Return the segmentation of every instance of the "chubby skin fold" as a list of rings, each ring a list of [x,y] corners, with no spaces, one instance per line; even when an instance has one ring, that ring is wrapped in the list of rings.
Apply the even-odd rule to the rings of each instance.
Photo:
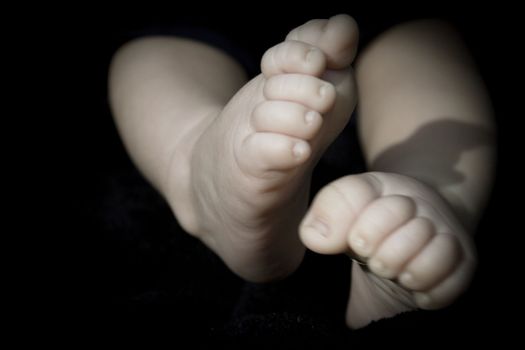
[[[312,20],[292,30],[284,41],[267,50],[261,61],[261,74],[247,82],[241,67],[224,53],[201,43],[181,38],[154,37],[136,40],[122,47],[113,59],[109,78],[111,107],[121,136],[135,164],[166,199],[184,229],[198,238],[218,255],[234,273],[250,281],[263,282],[284,278],[297,269],[303,258],[305,247],[322,254],[344,253],[367,264],[354,264],[346,324],[353,328],[415,308],[433,309],[447,306],[466,289],[475,267],[475,249],[469,234],[483,205],[492,176],[476,177],[477,170],[490,167],[493,148],[490,139],[460,159],[459,168],[463,170],[466,182],[445,186],[436,175],[419,170],[416,160],[399,162],[388,151],[422,128],[444,120],[476,126],[490,134],[492,125],[484,91],[469,63],[467,54],[451,28],[437,20],[410,23],[385,33],[359,59],[356,78],[351,66],[356,55],[359,27],[349,15],[339,15],[328,19]],[[358,99],[360,104],[360,135],[371,172],[341,178],[323,188],[307,211],[312,170],[326,149],[346,125]],[[463,151],[451,140],[444,140],[452,150]],[[450,43],[442,47],[427,43],[444,42]],[[428,65],[436,56],[440,64]]]

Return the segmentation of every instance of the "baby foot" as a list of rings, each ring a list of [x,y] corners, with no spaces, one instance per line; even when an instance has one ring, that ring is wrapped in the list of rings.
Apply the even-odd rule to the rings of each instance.
[[[360,328],[373,321],[413,309],[435,309],[445,307],[453,301],[467,288],[476,265],[474,244],[443,199],[431,188],[412,178],[390,173],[369,172],[364,174],[348,176],[337,180],[323,188],[317,195],[300,228],[301,239],[308,248],[321,254],[336,254],[345,252],[365,264],[353,263],[352,281],[347,312],[347,325],[351,328]]]
[[[323,152],[345,126],[355,106],[354,80],[350,65],[355,54],[358,33],[356,23],[349,16],[342,15],[326,20],[314,20],[294,29],[283,42],[268,50],[261,61],[262,74],[247,83],[210,121],[196,129],[187,139],[188,151],[178,157],[172,175],[172,200],[168,199],[181,225],[219,255],[231,270],[247,280],[261,282],[284,277],[294,271],[302,260],[305,249],[298,237],[298,225],[306,211],[312,170]]]

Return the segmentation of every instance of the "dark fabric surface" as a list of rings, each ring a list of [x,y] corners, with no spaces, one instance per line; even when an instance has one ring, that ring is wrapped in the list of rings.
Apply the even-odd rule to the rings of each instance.
[[[496,207],[501,201],[496,191],[478,232],[478,241],[481,262],[479,272],[470,291],[453,306],[442,311],[409,313],[391,320],[384,320],[355,333],[345,328],[344,320],[350,277],[350,261],[342,256],[323,256],[309,252],[297,272],[284,281],[263,285],[247,283],[232,274],[212,252],[181,230],[164,201],[143,179],[126,154],[111,119],[106,96],[107,69],[112,54],[120,44],[149,30],[156,33],[172,28],[202,27],[206,33],[218,32],[219,38],[232,41],[221,44],[241,48],[234,54],[253,75],[258,59],[264,50],[280,41],[288,30],[310,18],[326,17],[342,11],[354,14],[362,29],[361,46],[390,25],[408,19],[433,16],[435,9],[374,13],[359,9],[330,8],[322,11],[311,10],[296,14],[221,17],[214,14],[134,11],[124,16],[107,16],[91,21],[84,20],[76,26],[75,41],[80,41],[69,54],[65,67],[79,73],[71,98],[66,103],[80,109],[74,120],[65,120],[67,144],[62,157],[68,171],[64,185],[72,191],[70,229],[78,242],[67,248],[75,263],[65,264],[66,274],[76,281],[67,309],[82,330],[124,327],[131,329],[156,325],[174,337],[192,334],[224,340],[232,336],[263,336],[264,343],[277,344],[285,337],[294,336],[298,345],[311,345],[310,337],[321,337],[328,347],[347,347],[361,339],[369,343],[383,342],[382,334],[401,345],[402,336],[429,335],[436,341],[459,335],[472,342],[485,336],[492,325],[497,306],[489,300],[497,293],[491,277],[499,268],[491,263],[490,233],[496,224]],[[335,178],[363,169],[354,127],[348,127],[314,174],[314,191]],[[489,64],[491,58],[482,54],[484,41],[490,34],[483,26],[480,19],[469,19],[451,9],[441,9],[436,13],[453,21],[462,30],[496,101],[498,95],[491,83],[495,75]],[[71,39],[63,32],[63,42],[67,44]]]

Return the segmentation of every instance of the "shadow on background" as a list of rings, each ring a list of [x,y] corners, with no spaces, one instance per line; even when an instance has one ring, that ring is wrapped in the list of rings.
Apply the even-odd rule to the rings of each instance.
[[[456,166],[464,152],[485,146],[489,147],[494,145],[494,132],[482,127],[449,119],[426,124],[415,132],[408,138],[402,142],[384,151],[371,164],[372,169],[391,169],[400,168],[407,169],[410,174],[417,174],[421,179],[434,178],[433,184],[442,187],[462,183],[465,179],[464,174],[457,170]]]

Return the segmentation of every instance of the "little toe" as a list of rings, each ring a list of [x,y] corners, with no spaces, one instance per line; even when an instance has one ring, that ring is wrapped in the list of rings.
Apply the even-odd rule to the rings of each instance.
[[[415,302],[419,308],[430,310],[443,308],[449,305],[457,299],[468,287],[473,277],[476,266],[476,260],[472,258],[467,258],[462,260],[456,269],[445,279],[431,289],[423,292],[413,292]]]
[[[450,234],[439,233],[435,235],[431,241],[410,261],[399,276],[399,282],[406,288],[416,291],[422,291],[430,289],[451,274],[456,266],[461,257],[461,250],[460,245],[456,237]]]
[[[325,56],[320,49],[304,42],[290,40],[281,43],[271,48],[265,52],[261,61],[261,70],[265,77],[268,78],[274,75],[286,73],[295,73],[319,76],[323,73],[326,67],[326,61]]]
[[[322,124],[323,119],[319,112],[305,107],[301,104],[285,101],[264,101],[254,109],[252,117],[252,124],[256,131],[261,132],[270,132],[279,133],[306,140],[310,140],[316,136]]]
[[[415,210],[415,203],[408,197],[397,195],[392,195],[379,198],[365,208],[350,231],[348,238],[348,243],[352,251],[358,255],[365,258],[371,257],[384,239],[414,216]]]
[[[258,132],[251,135],[245,139],[240,151],[236,158],[239,166],[242,170],[255,176],[261,175],[267,171],[280,170],[290,170],[304,163],[309,157],[311,153],[310,145],[306,141],[275,133]]]
[[[434,234],[434,228],[432,224],[428,219],[419,217],[413,219],[395,231],[382,242],[376,252],[369,260],[368,265],[371,271],[381,277],[392,279],[398,276],[403,268],[430,240]]]
[[[357,24],[353,18],[343,14],[332,17],[327,20],[312,20],[292,30],[287,36],[287,40],[292,40],[301,41],[318,47],[323,51],[327,58],[327,66],[331,69],[341,69],[350,65],[354,58],[356,53],[359,33]]]
[[[309,108],[317,111],[320,113],[326,113],[332,108],[335,102],[336,94],[334,86],[330,83],[309,75],[293,74],[282,74],[271,77],[267,80],[264,89],[264,95],[269,100],[281,100],[294,102],[302,104]]]
[[[364,176],[348,176],[337,180],[324,187],[316,196],[311,205],[300,226],[300,237],[305,246],[314,251],[321,254],[336,254],[343,253],[348,251],[347,240],[348,231],[361,211],[371,202],[379,196],[377,189],[374,184],[370,183],[371,178]]]

